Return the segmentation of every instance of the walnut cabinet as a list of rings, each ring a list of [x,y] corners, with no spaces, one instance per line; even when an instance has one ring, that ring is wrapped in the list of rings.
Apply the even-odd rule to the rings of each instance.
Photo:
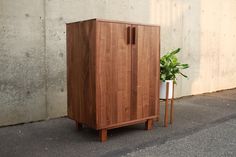
[[[104,20],[98,19],[89,20],[67,24],[67,68],[68,102],[68,117],[76,121],[79,126],[85,125],[100,131],[100,140],[104,142],[107,138],[107,130],[109,129],[146,122],[146,129],[151,129],[153,124],[153,120],[159,118],[159,84],[160,32],[160,27],[154,25],[138,24],[126,22]]]

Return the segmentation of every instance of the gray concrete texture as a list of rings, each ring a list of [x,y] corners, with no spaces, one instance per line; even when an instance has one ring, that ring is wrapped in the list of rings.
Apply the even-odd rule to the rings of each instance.
[[[175,101],[175,109],[174,124],[166,128],[163,127],[163,113],[160,120],[161,121],[155,123],[153,130],[148,131],[144,130],[144,124],[139,124],[131,126],[114,129],[108,131],[108,141],[104,143],[99,142],[98,132],[89,128],[77,129],[74,121],[64,118],[55,119],[41,122],[30,123],[26,124],[0,128],[0,157],[40,157],[44,156],[51,157],[107,157],[130,156],[187,156],[191,157],[208,156],[212,157],[223,156],[232,157],[236,155],[236,138],[235,134],[236,118],[236,89],[209,94],[206,94],[182,98]],[[164,103],[162,103],[162,114],[164,111]]]
[[[232,81],[236,78],[235,64],[236,56],[234,50],[236,35],[236,1],[232,0],[223,1],[219,0],[148,0],[85,0],[23,0],[19,1],[15,0],[0,0],[0,99],[0,126],[27,122],[63,116],[67,114],[66,71],[66,42],[65,23],[83,20],[97,17],[98,18],[110,19],[151,24],[157,24],[161,26],[161,55],[173,48],[182,47],[182,52],[179,56],[180,60],[186,63],[189,63],[191,67],[184,72],[189,76],[189,79],[179,78],[175,93],[176,98],[177,97],[215,91],[223,89],[227,89],[236,87],[236,81]]]

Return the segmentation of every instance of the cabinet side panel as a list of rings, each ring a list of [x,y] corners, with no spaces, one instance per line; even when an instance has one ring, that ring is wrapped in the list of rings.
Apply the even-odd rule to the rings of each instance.
[[[160,120],[160,95],[159,97],[160,91],[160,45],[161,47],[160,42],[160,35],[161,37],[160,31],[160,27],[158,27],[160,26],[156,27],[157,31],[156,33],[157,37],[157,41],[156,41],[158,53],[157,51],[157,67],[156,72],[157,70],[156,79],[157,82],[156,87],[157,91],[156,96],[156,105],[157,109],[155,110],[158,117]]]
[[[75,119],[76,116],[74,110],[75,112],[75,106],[73,105],[74,103],[72,98],[74,97],[73,94],[74,94],[72,85],[73,83],[73,72],[72,74],[73,68],[72,64],[73,46],[73,40],[74,28],[75,24],[67,24],[66,27],[66,38],[67,56],[67,110],[69,118],[74,119]]]
[[[96,28],[95,21],[86,21],[88,22],[83,22],[68,24],[67,29],[68,27],[67,34],[67,48],[68,76],[68,116],[80,123],[82,123],[94,128],[95,128],[95,120],[96,116],[95,107],[95,51],[95,44]]]

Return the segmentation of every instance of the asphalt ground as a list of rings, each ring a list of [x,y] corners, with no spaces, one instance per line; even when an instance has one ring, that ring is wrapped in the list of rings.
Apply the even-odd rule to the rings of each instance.
[[[144,130],[144,124],[140,124],[114,129],[108,131],[108,141],[104,143],[99,142],[98,132],[89,128],[85,128],[78,130],[74,122],[66,117],[44,121],[5,127],[0,127],[0,157],[98,157],[135,156],[139,157],[144,156],[206,156],[236,156],[236,89],[232,89],[214,93],[185,97],[175,100],[175,109],[174,124],[165,129],[163,126],[163,114],[159,122],[155,122],[153,129],[148,131]],[[163,112],[164,110],[164,105],[162,101],[161,106]]]

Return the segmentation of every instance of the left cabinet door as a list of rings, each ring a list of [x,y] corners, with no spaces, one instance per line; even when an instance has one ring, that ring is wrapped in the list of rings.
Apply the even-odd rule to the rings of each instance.
[[[96,64],[96,86],[97,120],[96,118],[97,128],[102,128],[111,127],[115,124],[125,122],[130,120],[130,116],[131,110],[130,106],[131,98],[131,52],[130,33],[130,29],[131,25],[127,24],[119,23],[114,23],[98,21],[97,24],[97,41]]]

